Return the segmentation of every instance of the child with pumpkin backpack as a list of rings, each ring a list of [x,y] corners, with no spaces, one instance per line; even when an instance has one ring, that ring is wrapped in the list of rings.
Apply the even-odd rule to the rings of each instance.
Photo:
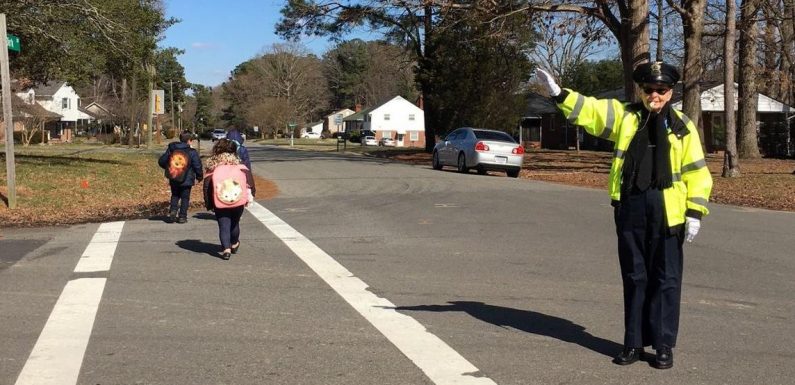
[[[171,195],[169,211],[169,218],[170,222],[187,223],[187,212],[189,207],[191,190],[196,181],[202,181],[203,177],[202,165],[198,152],[189,145],[193,135],[187,131],[181,133],[178,140],[169,144],[166,150],[161,156],[158,161],[159,166],[165,169],[165,176],[169,181],[171,191]]]
[[[236,153],[237,147],[235,143],[228,139],[219,139],[213,147],[211,156],[206,162],[207,172],[205,176],[203,187],[205,206],[208,210],[214,211],[219,230],[219,237],[222,249],[222,259],[229,260],[232,254],[236,253],[240,245],[240,219],[246,206],[252,201],[256,191],[252,174],[248,167],[242,164]]]

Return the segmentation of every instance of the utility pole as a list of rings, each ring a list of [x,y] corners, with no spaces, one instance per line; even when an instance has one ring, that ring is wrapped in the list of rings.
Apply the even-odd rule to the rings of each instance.
[[[8,46],[6,26],[6,15],[0,12],[0,45],[0,73],[2,85],[2,97],[3,119],[5,126],[5,141],[7,185],[7,195],[9,209],[16,209],[16,203],[15,166],[13,129],[13,118],[11,98],[10,81]]]
[[[174,107],[173,86],[173,80],[170,80],[170,98],[171,118],[171,124],[173,130],[175,126],[175,118]],[[177,133],[178,136],[181,132],[181,128]]]
[[[147,147],[151,148],[152,144],[153,132],[152,122],[154,111],[154,103],[152,90],[154,89],[154,83],[155,69],[153,65],[147,62],[146,68],[149,75],[148,78],[148,85],[147,89],[149,90],[148,95],[147,122]]]

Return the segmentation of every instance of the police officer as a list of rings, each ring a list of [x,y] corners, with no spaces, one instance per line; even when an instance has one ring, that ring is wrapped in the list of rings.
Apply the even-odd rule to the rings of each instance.
[[[608,188],[614,210],[624,301],[624,350],[612,360],[619,365],[629,365],[639,360],[644,353],[644,347],[651,345],[656,352],[652,365],[660,370],[673,367],[673,352],[678,334],[683,262],[683,241],[692,242],[699,230],[702,216],[709,214],[706,206],[712,187],[712,179],[707,167],[696,127],[682,112],[671,107],[672,88],[681,77],[675,67],[661,61],[638,65],[633,72],[633,79],[639,86],[638,98],[640,103],[624,103],[614,99],[598,99],[582,95],[570,89],[561,89],[550,74],[539,68],[536,72],[537,81],[547,89],[569,122],[583,127],[589,134],[615,142]]]

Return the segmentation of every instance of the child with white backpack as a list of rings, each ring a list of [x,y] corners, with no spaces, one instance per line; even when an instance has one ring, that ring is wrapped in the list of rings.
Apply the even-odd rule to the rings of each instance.
[[[214,211],[219,230],[219,236],[222,248],[222,259],[227,260],[238,251],[240,244],[240,228],[239,223],[245,207],[252,201],[255,193],[254,181],[251,172],[236,155],[236,144],[228,139],[219,139],[213,147],[211,156],[206,162],[206,172],[203,185],[205,206],[208,210]]]

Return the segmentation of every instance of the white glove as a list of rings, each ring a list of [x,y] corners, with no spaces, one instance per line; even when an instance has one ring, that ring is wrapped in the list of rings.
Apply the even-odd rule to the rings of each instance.
[[[246,207],[250,206],[254,200],[251,189],[249,189],[251,188],[247,189],[247,194],[248,200],[246,204]]]
[[[685,230],[686,242],[692,242],[695,237],[699,231],[700,227],[700,220],[696,218],[686,217]]]
[[[555,81],[553,77],[547,72],[540,68],[537,68],[535,73],[538,83],[546,88],[552,97],[557,96],[561,93],[561,89]]]

